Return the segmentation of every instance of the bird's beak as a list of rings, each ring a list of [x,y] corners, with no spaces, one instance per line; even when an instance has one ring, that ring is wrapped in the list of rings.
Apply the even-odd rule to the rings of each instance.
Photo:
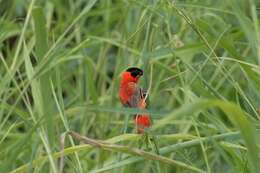
[[[138,80],[143,74],[139,74],[140,75],[137,75]]]

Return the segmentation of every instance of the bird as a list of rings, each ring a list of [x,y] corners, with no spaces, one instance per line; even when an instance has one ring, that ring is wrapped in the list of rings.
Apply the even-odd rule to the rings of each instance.
[[[146,94],[147,94],[138,84],[140,77],[143,76],[143,70],[137,67],[130,67],[123,72],[121,76],[119,91],[119,97],[121,102],[123,106],[127,107],[132,108],[146,109],[147,104],[146,103]],[[138,131],[136,132],[141,134],[145,132],[145,129],[149,128],[151,125],[151,120],[149,115],[147,114],[136,114],[134,117],[134,122]]]
[[[143,75],[143,71],[139,68],[135,67],[130,67],[122,73],[120,82],[119,93],[120,100],[122,104],[126,107],[138,107],[138,104],[140,100],[142,92],[142,90],[138,85],[139,78]]]

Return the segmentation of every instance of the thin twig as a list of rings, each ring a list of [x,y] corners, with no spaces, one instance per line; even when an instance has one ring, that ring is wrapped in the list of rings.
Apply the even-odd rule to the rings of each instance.
[[[147,98],[151,89],[152,85],[152,81],[153,67],[153,62],[151,65],[150,79],[149,85],[145,96],[144,100],[145,102]]]

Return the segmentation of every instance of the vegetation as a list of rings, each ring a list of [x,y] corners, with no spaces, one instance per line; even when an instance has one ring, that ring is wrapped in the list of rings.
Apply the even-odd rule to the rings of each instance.
[[[38,173],[52,172],[56,173],[60,172],[60,163],[64,164],[63,172],[88,172],[131,173],[135,172],[158,173],[170,172],[181,173],[199,172],[216,173],[260,173],[260,130],[260,34],[260,2],[255,0],[204,1],[190,0],[98,0],[1,0],[0,5],[0,76],[0,172],[21,173],[33,172]],[[150,88],[148,110],[153,119],[153,127],[144,135],[135,134],[132,116],[141,110],[125,108],[121,105],[118,96],[120,73],[130,66],[136,66],[144,69],[144,75],[141,79],[141,85],[146,89]],[[154,144],[157,144],[159,155]]]

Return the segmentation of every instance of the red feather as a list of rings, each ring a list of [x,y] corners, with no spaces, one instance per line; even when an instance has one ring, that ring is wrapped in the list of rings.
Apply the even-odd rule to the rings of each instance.
[[[136,127],[137,129],[137,133],[142,133],[140,134],[144,133],[145,129],[150,127],[151,125],[151,120],[149,115],[137,115],[134,120],[135,120]]]
[[[120,83],[119,94],[120,99],[123,105],[126,105],[127,103],[133,95],[135,92],[137,88],[137,85],[136,85],[138,81],[139,77],[132,77],[130,72],[124,72],[122,75]]]

